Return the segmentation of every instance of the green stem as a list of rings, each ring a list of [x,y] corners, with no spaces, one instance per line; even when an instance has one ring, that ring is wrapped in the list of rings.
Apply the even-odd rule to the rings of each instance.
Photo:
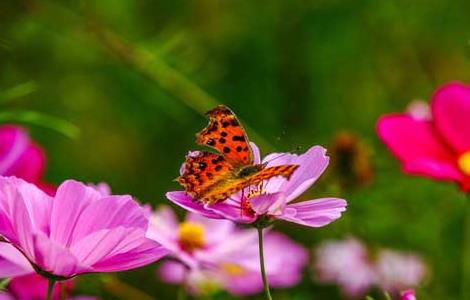
[[[266,275],[264,260],[263,238],[263,228],[260,226],[261,227],[257,227],[258,233],[259,251],[260,263],[261,273],[263,284],[264,289],[266,297],[268,300],[272,300],[272,298],[269,287]]]
[[[49,279],[48,285],[48,289],[47,296],[46,300],[51,300],[52,298],[54,286],[56,281],[53,279]]]
[[[462,279],[461,286],[462,292],[461,290],[462,295],[461,299],[470,299],[470,283],[469,285],[470,279],[470,194],[466,200],[464,206],[464,216],[463,239],[463,244],[461,257],[462,261],[461,266],[462,264]]]
[[[178,290],[177,299],[178,300],[186,300],[187,296],[186,298],[186,286],[183,282],[183,284],[181,284]]]

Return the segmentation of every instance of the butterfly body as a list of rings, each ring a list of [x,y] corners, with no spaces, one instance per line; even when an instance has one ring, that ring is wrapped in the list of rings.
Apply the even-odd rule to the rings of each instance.
[[[240,190],[277,176],[282,176],[288,179],[299,165],[285,165],[269,167],[264,163],[260,164],[254,164],[253,154],[246,134],[240,123],[233,112],[225,106],[220,105],[208,112],[209,120],[209,125],[196,135],[197,144],[208,146],[217,150],[220,154],[207,151],[194,152],[187,155],[182,174],[177,180],[193,198],[208,204],[221,202]]]

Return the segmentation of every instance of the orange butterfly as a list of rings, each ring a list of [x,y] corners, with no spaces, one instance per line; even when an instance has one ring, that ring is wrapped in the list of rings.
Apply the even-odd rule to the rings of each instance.
[[[266,167],[266,163],[260,164],[254,164],[253,154],[246,133],[234,113],[227,106],[219,105],[205,114],[209,117],[209,125],[196,135],[198,145],[205,145],[216,149],[220,154],[200,150],[196,155],[189,154],[186,158],[183,174],[176,179],[192,197],[207,204],[213,204],[223,201],[233,194],[245,188],[276,176],[282,176],[288,179],[299,166],[295,165],[285,165]]]

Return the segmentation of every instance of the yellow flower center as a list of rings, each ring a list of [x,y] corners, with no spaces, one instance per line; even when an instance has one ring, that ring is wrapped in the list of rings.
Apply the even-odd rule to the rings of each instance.
[[[192,222],[182,222],[179,227],[179,243],[182,249],[186,251],[191,252],[197,249],[203,248],[205,244],[205,232],[204,227],[200,224]]]
[[[470,176],[470,151],[467,151],[459,157],[458,161],[458,165],[461,171],[466,175]]]
[[[238,265],[233,263],[226,263],[222,265],[222,268],[224,272],[230,275],[235,276],[243,275],[245,273],[245,269]]]

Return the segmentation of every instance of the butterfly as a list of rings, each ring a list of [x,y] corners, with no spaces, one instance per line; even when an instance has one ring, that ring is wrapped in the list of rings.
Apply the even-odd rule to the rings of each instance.
[[[184,188],[189,195],[205,204],[213,204],[223,201],[232,195],[252,185],[260,184],[265,180],[278,176],[289,179],[294,172],[299,166],[292,164],[267,167],[267,163],[254,164],[254,156],[246,133],[236,116],[229,108],[223,105],[219,105],[206,113],[209,119],[209,123],[203,130],[196,134],[196,140],[199,145],[207,146],[215,149],[218,153],[206,151],[198,151],[188,154],[183,165],[183,174],[176,179]]]

